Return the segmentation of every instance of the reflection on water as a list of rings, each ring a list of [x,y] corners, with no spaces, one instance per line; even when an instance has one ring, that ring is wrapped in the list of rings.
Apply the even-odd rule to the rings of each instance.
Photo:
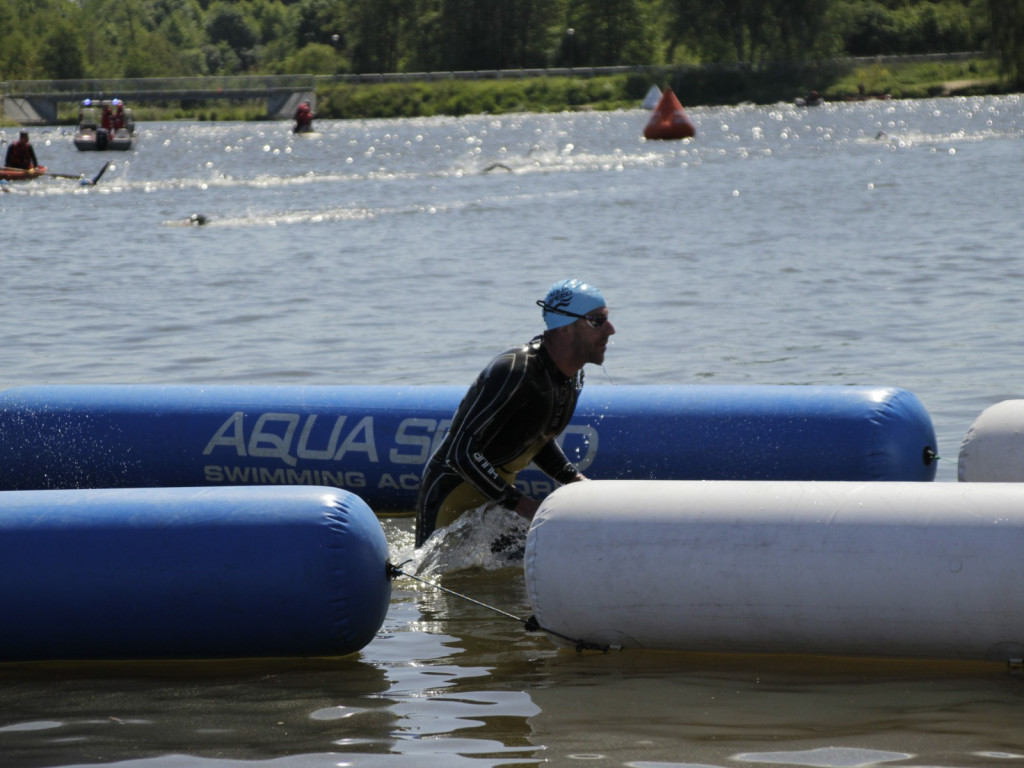
[[[914,758],[914,765],[987,766],[996,754],[1024,756],[1012,719],[1020,715],[1024,687],[1001,667],[921,662],[764,657],[738,658],[721,656],[624,652],[604,655],[564,656],[546,662],[550,684],[532,694],[543,712],[531,721],[535,741],[564,755],[586,750],[599,753],[616,765],[732,765],[749,762],[842,767]],[[628,745],[622,739],[627,732],[635,737]]]
[[[800,766],[814,766],[820,768],[853,768],[908,759],[914,756],[908,753],[896,753],[863,749],[828,747],[796,752],[775,752],[742,754],[736,755],[735,759],[745,762],[795,765]]]
[[[262,760],[286,754],[305,752],[319,743],[326,752],[339,739],[356,737],[365,751],[387,752],[394,716],[380,696],[387,687],[384,671],[353,658],[321,661],[130,663],[4,665],[0,670],[4,727],[0,727],[0,750],[6,765],[29,766],[62,765],[74,760],[89,761],[150,757],[185,752],[198,757]],[[316,713],[342,708],[346,714],[338,718],[316,717]]]

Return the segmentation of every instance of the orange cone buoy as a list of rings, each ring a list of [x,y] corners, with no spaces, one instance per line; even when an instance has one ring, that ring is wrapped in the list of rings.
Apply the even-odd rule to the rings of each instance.
[[[644,130],[644,137],[649,140],[664,139],[678,139],[695,137],[696,129],[671,88],[666,88],[652,114]]]

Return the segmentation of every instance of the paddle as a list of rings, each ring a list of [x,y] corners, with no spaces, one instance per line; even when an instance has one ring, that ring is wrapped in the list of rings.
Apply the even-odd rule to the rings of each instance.
[[[82,174],[75,175],[56,173],[47,171],[40,174],[59,178],[77,180],[82,179]]]

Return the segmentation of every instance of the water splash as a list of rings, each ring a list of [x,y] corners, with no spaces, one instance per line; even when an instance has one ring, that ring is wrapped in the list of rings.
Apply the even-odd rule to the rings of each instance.
[[[466,512],[450,525],[437,531],[418,549],[406,554],[413,572],[424,578],[470,570],[496,571],[507,568],[521,568],[523,552],[529,527],[528,522],[511,512],[494,504],[489,503]]]

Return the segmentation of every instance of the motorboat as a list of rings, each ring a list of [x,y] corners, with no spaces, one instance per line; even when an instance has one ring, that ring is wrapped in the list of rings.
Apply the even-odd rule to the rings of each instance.
[[[126,107],[121,99],[101,100],[85,99],[82,103],[79,116],[79,124],[73,139],[77,150],[84,151],[129,150],[133,146],[135,125],[131,109]]]

